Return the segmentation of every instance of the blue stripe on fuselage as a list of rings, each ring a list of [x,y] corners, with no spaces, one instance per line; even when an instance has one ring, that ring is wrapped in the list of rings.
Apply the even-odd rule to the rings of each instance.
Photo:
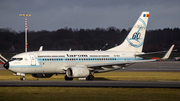
[[[116,62],[121,61],[136,60],[141,60],[144,58],[137,57],[139,58],[135,57],[137,58],[133,57],[128,57],[126,58],[122,57],[124,58],[118,57],[62,57],[64,58],[60,57],[53,58],[51,57],[40,57],[38,58],[36,57],[37,60],[40,65],[34,65],[36,66],[30,65],[23,65],[11,66],[11,64],[9,68],[35,68],[40,67],[38,68],[42,67],[41,63],[44,62],[44,63],[53,62]],[[97,60],[92,60],[94,59],[99,59]],[[46,62],[45,60],[46,58]],[[48,58],[48,62],[47,60]],[[112,60],[109,60],[110,59]]]
[[[61,57],[57,58],[59,57],[54,58],[50,57],[42,57],[37,59],[39,60],[37,61],[44,62],[77,62],[75,61],[80,62],[116,62],[114,61],[118,62],[116,61],[132,60],[141,60],[144,58],[137,57],[139,58],[131,57],[124,58],[123,56],[123,58],[119,57],[67,57],[63,58]]]

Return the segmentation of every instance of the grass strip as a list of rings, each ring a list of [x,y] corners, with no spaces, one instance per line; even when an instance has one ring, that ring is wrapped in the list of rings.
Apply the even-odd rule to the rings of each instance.
[[[133,100],[150,101],[154,100],[167,101],[179,101],[180,99],[180,89],[159,88],[86,88],[70,87],[66,88],[62,87],[0,87],[0,101],[47,101],[57,101],[55,100],[62,101],[111,101],[128,100],[135,101]]]
[[[100,73],[94,74],[95,78],[95,80],[125,80],[142,81],[180,81],[180,73],[178,72],[109,72],[105,73]],[[13,73],[7,70],[0,70],[0,80],[20,80],[20,76],[14,76]],[[58,76],[54,75],[50,78],[41,78],[38,80],[64,80],[64,78],[65,74],[58,74]],[[26,74],[26,80],[35,80],[37,79],[33,77],[29,74]],[[76,80],[77,80],[77,78],[73,79]]]

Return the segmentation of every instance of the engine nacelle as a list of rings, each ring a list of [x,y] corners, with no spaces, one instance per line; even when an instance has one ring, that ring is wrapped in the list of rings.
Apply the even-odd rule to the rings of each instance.
[[[47,78],[52,77],[53,74],[30,74],[34,77],[37,78]]]
[[[81,78],[86,77],[90,74],[89,70],[85,67],[71,67],[67,69],[66,74],[68,77],[73,78],[80,78],[83,77]]]

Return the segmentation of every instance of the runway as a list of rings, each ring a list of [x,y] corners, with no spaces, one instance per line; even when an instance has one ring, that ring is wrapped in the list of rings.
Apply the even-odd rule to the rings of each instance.
[[[164,72],[180,72],[180,61],[175,61],[171,59],[172,60],[160,61],[152,62],[148,62],[136,63],[130,66],[126,67],[122,70],[122,69],[117,70],[118,72],[123,71],[139,71],[144,72],[142,71],[149,72],[153,71]]]
[[[0,87],[119,87],[136,88],[180,88],[180,81],[0,81]],[[148,72],[155,71],[162,72],[160,71],[167,72],[180,72],[180,61],[179,61],[167,60],[169,61],[155,62],[137,63],[134,64],[128,67],[123,68],[125,69],[120,69],[113,72],[135,71],[133,72],[139,71],[143,71]],[[0,70],[2,70],[4,69],[2,65],[0,65]]]
[[[133,88],[180,88],[180,81],[0,81],[0,87],[116,87]]]
[[[5,69],[1,63],[0,66],[0,70],[5,70]]]

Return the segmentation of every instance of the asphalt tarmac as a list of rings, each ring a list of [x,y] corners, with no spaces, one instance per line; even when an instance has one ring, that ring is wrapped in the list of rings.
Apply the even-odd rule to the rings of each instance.
[[[0,87],[116,87],[133,88],[180,88],[180,81],[0,81]]]
[[[180,61],[168,60],[164,61],[160,61],[152,62],[148,62],[136,63],[130,66],[124,68],[123,70],[125,71],[147,71],[145,72],[150,71],[148,72],[153,71],[169,72],[174,72],[172,71],[176,72],[180,72]],[[117,70],[119,71],[117,72],[122,71],[122,69],[121,70]]]

